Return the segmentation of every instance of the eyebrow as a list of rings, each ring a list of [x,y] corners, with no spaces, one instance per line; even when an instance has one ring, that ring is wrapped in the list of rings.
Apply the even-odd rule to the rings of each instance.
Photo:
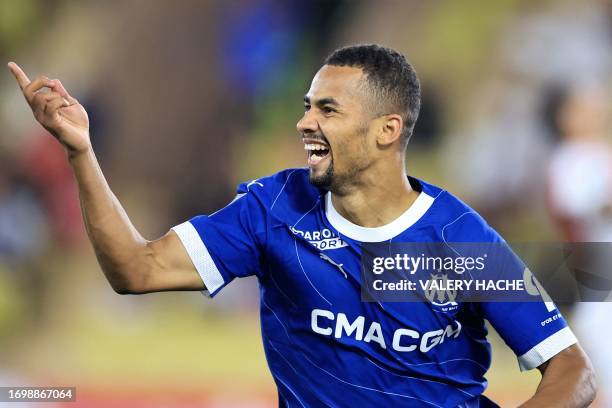
[[[327,105],[340,106],[340,103],[335,99],[331,97],[327,97],[316,100],[315,103],[318,106],[322,106]],[[311,102],[310,98],[306,94],[304,97],[304,102],[308,104],[312,103]]]

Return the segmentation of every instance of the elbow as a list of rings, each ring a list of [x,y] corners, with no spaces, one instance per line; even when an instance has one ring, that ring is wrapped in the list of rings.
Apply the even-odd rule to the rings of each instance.
[[[149,287],[150,276],[155,265],[151,260],[153,252],[147,244],[132,250],[130,256],[120,260],[109,260],[104,258],[98,257],[100,265],[110,285],[115,292],[120,295],[131,295],[147,293],[151,291]]]
[[[141,293],[127,286],[115,285],[111,284],[111,286],[115,293],[121,295],[127,295],[138,294]]]
[[[127,295],[143,293],[134,285],[124,281],[118,282],[109,280],[110,285],[115,293],[121,295]]]
[[[130,279],[130,275],[124,272],[114,270],[110,271],[105,270],[105,274],[110,285],[114,292],[120,295],[134,295],[139,294],[146,293],[146,290],[142,281],[131,278]]]
[[[121,295],[136,295],[148,293],[150,292],[144,288],[144,287],[132,284],[110,284],[115,293]]]

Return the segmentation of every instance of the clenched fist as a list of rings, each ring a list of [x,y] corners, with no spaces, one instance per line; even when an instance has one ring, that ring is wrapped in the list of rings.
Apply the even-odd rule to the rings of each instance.
[[[89,129],[89,122],[87,113],[80,103],[69,94],[58,79],[50,79],[44,76],[37,77],[33,82],[28,77],[16,63],[11,62],[7,65],[15,77],[37,121],[64,145],[71,155],[87,152],[90,148]]]

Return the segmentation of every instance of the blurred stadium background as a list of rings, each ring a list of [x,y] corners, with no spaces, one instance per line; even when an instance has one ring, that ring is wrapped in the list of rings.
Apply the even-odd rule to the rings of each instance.
[[[90,114],[92,139],[103,170],[136,226],[150,239],[196,214],[212,212],[231,200],[236,183],[266,175],[284,167],[303,166],[305,157],[294,125],[302,113],[302,97],[325,54],[348,43],[379,42],[404,52],[419,72],[423,87],[423,110],[407,154],[410,173],[447,188],[477,209],[509,241],[556,241],[574,238],[572,226],[550,192],[563,164],[553,165],[568,136],[583,133],[593,137],[597,152],[608,152],[610,141],[612,6],[609,1],[551,0],[407,0],[403,1],[245,0],[150,2],[142,0],[110,1],[0,0],[0,61],[16,60],[32,76],[43,74],[59,78],[84,105]],[[120,297],[110,289],[98,267],[83,230],[74,183],[61,148],[34,121],[8,69],[0,78],[0,385],[76,385],[79,407],[267,407],[276,404],[275,390],[265,362],[259,334],[256,280],[248,279],[232,284],[212,302],[197,293],[168,293]],[[493,333],[494,355],[487,394],[503,406],[517,405],[534,393],[540,375],[535,371],[521,374],[510,350]],[[592,178],[610,180],[610,157],[603,155],[603,172],[593,173]],[[592,359],[602,366],[609,351],[593,346]],[[578,335],[588,337],[603,332],[594,322]],[[612,406],[612,401],[602,389],[598,406]],[[569,158],[592,161],[578,150]],[[611,196],[602,193],[605,208]]]

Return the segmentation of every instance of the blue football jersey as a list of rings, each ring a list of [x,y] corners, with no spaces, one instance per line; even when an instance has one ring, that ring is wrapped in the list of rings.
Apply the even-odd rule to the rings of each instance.
[[[411,177],[410,184],[420,193],[411,207],[390,224],[374,228],[361,227],[342,217],[333,207],[330,194],[310,184],[306,168],[286,170],[239,186],[236,198],[224,208],[209,216],[197,216],[174,228],[206,286],[206,295],[213,297],[235,278],[255,275],[259,281],[262,341],[270,369],[278,389],[279,407],[354,407],[377,406],[446,407],[483,407],[492,405],[482,394],[488,384],[484,376],[491,364],[491,347],[487,340],[487,319],[517,356],[521,371],[535,368],[575,342],[575,337],[555,307],[543,302],[505,302],[459,303],[455,307],[442,309],[429,302],[363,302],[361,296],[361,253],[363,244],[373,242],[503,242],[501,238],[477,213],[447,191]]]

